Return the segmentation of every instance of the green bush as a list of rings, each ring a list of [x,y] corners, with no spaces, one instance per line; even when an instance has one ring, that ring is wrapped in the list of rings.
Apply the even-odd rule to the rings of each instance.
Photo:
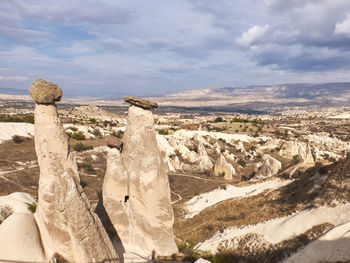
[[[75,140],[84,140],[86,139],[84,134],[81,132],[77,132],[70,134],[69,137]]]
[[[168,129],[161,129],[157,131],[159,132],[158,133],[161,135],[168,135],[169,133]]]
[[[65,129],[70,129],[71,131],[76,132],[78,131],[78,128],[73,126],[70,126]]]
[[[86,173],[93,174],[95,173],[95,169],[92,166],[88,161],[84,161],[83,163],[78,163],[78,168],[81,169],[85,170]]]
[[[19,137],[21,136],[15,135],[12,137],[12,141],[16,143],[17,144],[19,144],[23,142],[24,141],[23,138]]]
[[[78,143],[74,145],[73,148],[75,151],[80,152],[93,149],[94,148],[90,145],[85,145],[81,143]]]
[[[225,122],[225,120],[221,117],[220,116],[218,117],[213,121],[217,123],[218,122]]]

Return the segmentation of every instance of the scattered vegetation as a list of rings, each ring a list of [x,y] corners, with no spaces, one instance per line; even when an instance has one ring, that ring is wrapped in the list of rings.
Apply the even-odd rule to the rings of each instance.
[[[215,118],[214,122],[218,123],[219,122],[226,122],[223,118],[219,116],[220,117]]]
[[[168,129],[161,129],[157,131],[159,132],[158,133],[161,135],[168,135],[169,133]]]
[[[15,136],[12,136],[12,141],[17,144],[19,144],[23,142],[25,140],[23,138],[17,135],[13,135]]]
[[[0,115],[0,122],[25,122],[34,124],[34,115],[32,114],[27,114],[23,115],[13,115],[15,116],[7,115]]]
[[[86,160],[82,163],[78,163],[78,169],[83,170],[87,173],[90,174],[95,174],[96,172],[94,168],[92,167],[91,163],[90,163]]]
[[[80,152],[93,149],[94,148],[90,145],[85,145],[81,143],[78,143],[74,145],[73,148],[75,151]]]
[[[83,140],[87,139],[86,138],[85,135],[81,132],[76,132],[74,133],[67,133],[69,137],[75,140],[80,140],[78,141]]]

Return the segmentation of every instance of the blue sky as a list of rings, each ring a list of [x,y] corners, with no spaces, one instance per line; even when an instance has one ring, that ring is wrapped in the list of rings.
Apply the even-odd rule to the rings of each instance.
[[[61,85],[66,95],[92,96],[151,95],[178,92],[190,88],[198,88],[304,82],[337,82],[350,81],[350,0],[175,0],[132,0],[128,1],[114,0],[76,0],[64,1],[42,0],[1,0],[0,9],[0,88],[14,88],[27,89],[33,80],[40,77]]]

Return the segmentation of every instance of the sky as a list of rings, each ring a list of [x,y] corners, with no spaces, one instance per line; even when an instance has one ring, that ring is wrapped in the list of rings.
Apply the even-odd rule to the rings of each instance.
[[[300,83],[345,82],[350,80],[350,0],[161,0],[98,0],[67,0],[63,1],[51,0],[1,0],[0,7],[0,88],[28,89],[31,82],[38,78],[43,78],[60,85],[67,96],[85,96],[116,97],[126,95],[146,96],[180,92],[186,89],[216,87],[229,87],[286,83]]]

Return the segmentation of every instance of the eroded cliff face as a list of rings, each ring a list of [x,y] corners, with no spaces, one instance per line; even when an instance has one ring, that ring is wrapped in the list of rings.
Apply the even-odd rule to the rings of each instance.
[[[42,103],[36,101],[35,116],[35,147],[40,168],[40,173],[37,210],[34,216],[41,234],[42,242],[46,255],[50,258],[57,253],[69,261],[74,262],[94,262],[106,260],[110,262],[117,262],[117,255],[108,236],[99,219],[91,210],[90,204],[79,183],[79,177],[76,163],[74,155],[69,152],[68,139],[57,113],[56,107],[53,100]],[[47,82],[39,85],[41,89],[45,89]]]
[[[154,120],[151,112],[135,106],[130,106],[129,108],[127,128],[123,138],[123,150],[121,154],[117,149],[111,149],[107,159],[107,169],[103,186],[103,204],[108,214],[110,219],[120,238],[126,253],[136,253],[140,255],[150,257],[154,252],[158,255],[172,255],[178,251],[174,239],[172,227],[173,227],[174,217],[171,205],[170,192],[169,184],[167,174],[167,168],[162,155],[157,145],[156,134],[154,130]]]

